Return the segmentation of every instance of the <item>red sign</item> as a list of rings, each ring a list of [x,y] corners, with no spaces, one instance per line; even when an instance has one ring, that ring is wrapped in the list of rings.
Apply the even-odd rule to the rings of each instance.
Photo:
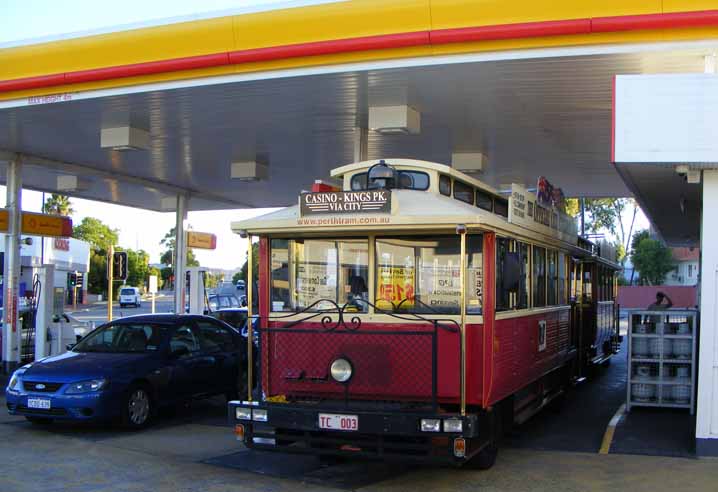
[[[53,246],[55,250],[69,251],[70,249],[70,243],[69,239],[57,238],[55,238],[54,241]]]

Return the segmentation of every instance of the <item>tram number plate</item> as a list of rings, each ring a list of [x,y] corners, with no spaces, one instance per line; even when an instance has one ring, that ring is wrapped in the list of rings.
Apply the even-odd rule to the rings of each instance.
[[[33,398],[29,398],[27,401],[28,408],[41,409],[49,410],[51,407],[51,401],[48,399]]]
[[[331,430],[352,431],[358,431],[358,416],[354,415],[326,414],[320,413],[318,417],[319,421],[319,428]]]

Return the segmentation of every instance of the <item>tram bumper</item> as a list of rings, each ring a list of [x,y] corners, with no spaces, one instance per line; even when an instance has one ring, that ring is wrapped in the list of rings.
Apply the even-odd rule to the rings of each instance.
[[[488,420],[485,413],[461,415],[448,413],[360,410],[342,406],[304,405],[281,403],[231,401],[229,405],[229,421],[235,428],[235,434],[248,448],[306,454],[344,456],[358,458],[459,465],[467,461],[488,444],[490,433]],[[352,430],[343,430],[329,426],[342,426],[342,422]]]

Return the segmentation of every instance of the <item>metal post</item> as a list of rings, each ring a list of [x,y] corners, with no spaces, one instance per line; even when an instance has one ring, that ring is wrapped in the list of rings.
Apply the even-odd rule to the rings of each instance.
[[[581,236],[584,237],[585,235],[585,198],[581,197],[583,198],[580,198],[580,208],[581,222],[580,220],[581,228]]]
[[[253,371],[253,289],[253,262],[252,239],[252,234],[247,234],[247,277],[246,281],[247,295],[247,351],[248,349],[247,358],[248,362],[247,366],[248,388],[248,401],[252,401]]]
[[[368,129],[363,127],[355,127],[354,131],[353,140],[353,152],[354,162],[360,162],[364,161],[368,159]]]
[[[6,249],[4,271],[5,294],[4,301],[4,308],[3,359],[5,363],[5,369],[9,372],[20,363],[22,338],[18,321],[18,302],[20,267],[20,250],[21,218],[22,164],[20,155],[16,155],[8,164],[7,173],[7,207],[9,214],[8,232],[6,242]]]
[[[157,294],[153,293],[151,295],[151,313],[154,314],[155,314],[155,301],[156,295]]]
[[[107,281],[108,285],[107,294],[108,298],[107,301],[107,316],[108,322],[111,322],[113,318],[113,297],[114,257],[114,246],[110,245],[108,253],[107,264]]]
[[[186,255],[186,245],[185,222],[187,218],[188,201],[186,195],[177,195],[175,238],[174,270],[175,280],[175,313],[180,314],[185,313],[185,297],[186,281],[185,277]]]
[[[461,338],[460,343],[460,410],[461,416],[466,416],[466,287],[465,283],[466,275],[466,265],[467,261],[466,254],[466,226],[460,224],[457,228],[457,232],[460,236],[460,279],[460,334]]]

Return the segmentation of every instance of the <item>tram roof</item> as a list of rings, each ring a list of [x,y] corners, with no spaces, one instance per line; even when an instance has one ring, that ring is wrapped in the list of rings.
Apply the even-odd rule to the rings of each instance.
[[[181,19],[168,24],[35,42],[0,49],[0,181],[4,178],[4,163],[14,152],[27,155],[23,183],[27,188],[163,211],[174,211],[176,193],[190,194],[190,210],[287,206],[316,178],[327,177],[332,168],[354,160],[354,127],[366,125],[368,107],[405,104],[421,113],[421,132],[414,135],[369,134],[368,155],[373,158],[398,156],[450,163],[453,152],[480,152],[488,158],[480,180],[497,189],[516,181],[530,187],[539,175],[547,176],[570,196],[630,196],[636,187],[628,188],[610,161],[612,80],[615,74],[702,72],[704,54],[717,48],[718,26],[704,10],[718,7],[718,2],[631,0],[623,2],[497,2],[477,10],[473,1],[435,2],[427,0],[298,1],[267,11],[238,12],[196,20]],[[148,149],[122,152],[100,147],[101,129],[127,125],[150,133]],[[250,183],[230,178],[233,161],[268,161],[268,178]],[[666,236],[683,238],[694,229],[691,221],[671,220],[672,229],[660,227],[661,214],[652,216]],[[59,189],[58,176],[78,176],[77,187]],[[666,186],[663,201],[680,192]]]

